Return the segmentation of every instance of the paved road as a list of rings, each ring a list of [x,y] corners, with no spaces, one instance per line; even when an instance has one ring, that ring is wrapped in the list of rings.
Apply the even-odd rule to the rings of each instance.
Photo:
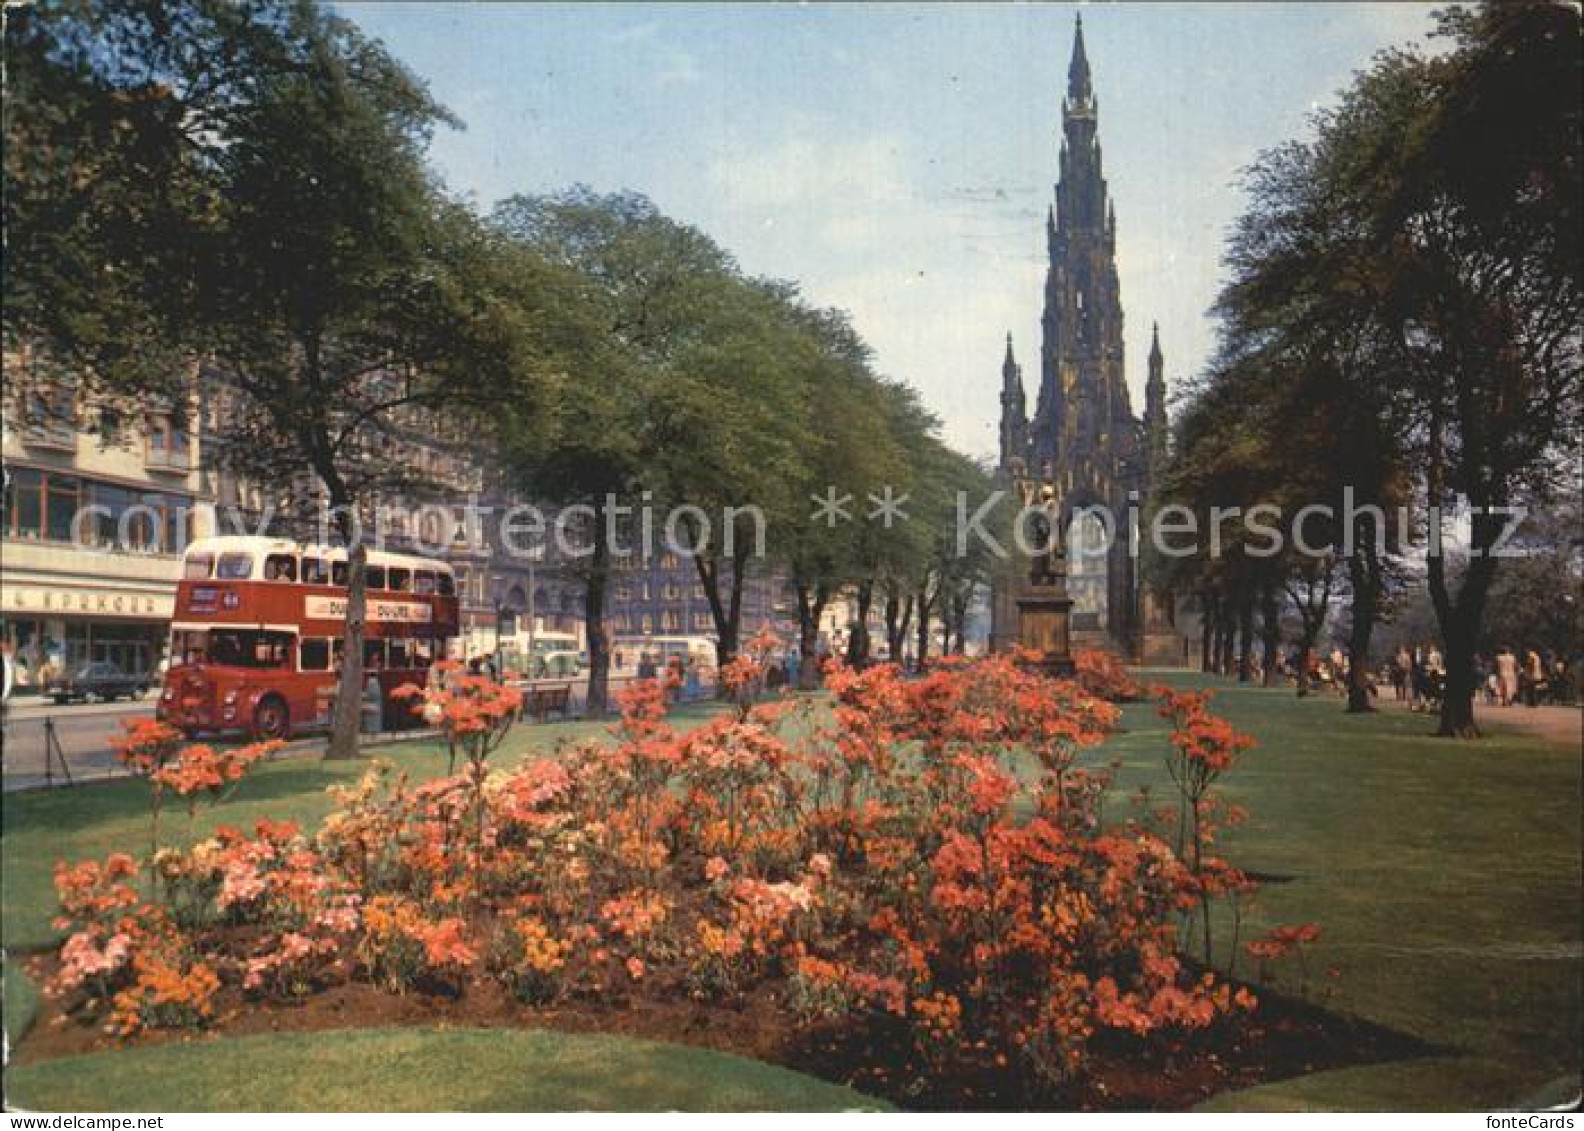
[[[52,721],[73,780],[94,780],[122,773],[108,742],[120,732],[122,719],[152,715],[158,691],[153,689],[143,701],[61,705],[31,697],[11,700],[3,714],[3,788],[7,791],[36,787],[46,782],[46,718]],[[539,686],[570,686],[573,694],[573,714],[579,713],[586,693],[586,676],[572,679],[546,679],[537,682]],[[630,684],[631,676],[611,679],[613,692]],[[55,782],[62,780],[58,762],[52,768]]]
[[[45,777],[46,719],[52,720],[60,745],[73,778],[98,778],[119,769],[108,744],[111,737],[120,732],[121,720],[153,714],[156,693],[152,692],[145,700],[57,706],[51,702],[28,699],[10,701],[3,715],[3,765],[4,789],[9,790],[37,784]],[[60,770],[56,763],[53,771],[58,778]]]

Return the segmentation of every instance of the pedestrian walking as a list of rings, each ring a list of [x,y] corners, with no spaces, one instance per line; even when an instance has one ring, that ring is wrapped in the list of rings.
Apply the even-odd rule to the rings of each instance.
[[[1499,649],[1496,659],[1496,673],[1498,681],[1500,702],[1503,707],[1510,707],[1517,700],[1519,685],[1519,669],[1517,657],[1510,646],[1504,645]]]
[[[1531,708],[1537,707],[1546,685],[1546,676],[1544,664],[1538,652],[1531,647],[1525,653],[1522,675],[1522,683],[1525,704]]]
[[[1399,647],[1391,665],[1391,680],[1394,690],[1395,699],[1400,702],[1407,698],[1408,690],[1408,685],[1412,664],[1412,656],[1405,645]]]

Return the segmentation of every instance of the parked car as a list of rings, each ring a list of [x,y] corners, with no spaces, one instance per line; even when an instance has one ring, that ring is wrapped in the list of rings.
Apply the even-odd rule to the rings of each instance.
[[[127,674],[113,663],[100,661],[83,664],[73,671],[52,678],[45,682],[41,692],[61,705],[74,699],[83,700],[93,697],[107,702],[119,698],[141,697],[146,694],[150,683],[147,677]]]

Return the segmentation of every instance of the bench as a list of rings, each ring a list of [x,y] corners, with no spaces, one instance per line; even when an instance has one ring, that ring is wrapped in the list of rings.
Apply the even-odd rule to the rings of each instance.
[[[564,685],[553,687],[530,687],[525,690],[522,709],[522,713],[532,717],[539,722],[544,722],[549,714],[556,713],[563,718],[569,717],[571,704],[571,685]]]

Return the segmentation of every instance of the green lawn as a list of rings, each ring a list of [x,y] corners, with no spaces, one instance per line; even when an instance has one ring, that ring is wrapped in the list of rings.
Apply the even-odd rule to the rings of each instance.
[[[1268,883],[1244,935],[1273,924],[1317,921],[1323,937],[1311,953],[1311,972],[1339,968],[1327,1004],[1419,1039],[1434,1048],[1433,1056],[1317,1074],[1221,1097],[1212,1106],[1229,1108],[1491,1108],[1564,1095],[1577,1077],[1584,944],[1581,944],[1581,758],[1578,750],[1510,733],[1469,743],[1429,738],[1431,722],[1402,712],[1347,717],[1334,697],[1297,700],[1290,692],[1223,685],[1217,707],[1261,742],[1225,780],[1226,795],[1250,809],[1251,821],[1231,832],[1223,847],[1238,865],[1281,881]],[[313,1037],[201,1041],[35,1065],[12,1070],[16,1101],[62,1108],[836,1106],[850,1102],[792,1074],[711,1054],[632,1043],[588,1044],[589,1038],[510,1032],[326,1033]],[[146,831],[141,786],[132,782],[5,798],[3,938],[10,948],[35,948],[51,941],[49,871],[53,859],[93,856],[140,843]],[[198,832],[265,814],[313,823],[329,807],[323,788],[360,772],[360,765],[326,765],[315,760],[270,764],[247,781],[230,803],[201,818]],[[1101,756],[1122,762],[1109,817],[1125,816],[1128,794],[1152,785],[1158,804],[1168,790],[1161,761],[1166,727],[1150,705],[1132,705]],[[557,738],[598,730],[586,724],[523,727],[501,761],[551,748]],[[443,769],[443,753],[418,743],[393,747],[387,755],[419,776]],[[283,1100],[276,1085],[300,1071],[239,1071],[256,1058],[302,1056],[306,1081]],[[554,1069],[542,1071],[526,1048]]]
[[[1253,928],[1314,920],[1324,931],[1309,960],[1313,974],[1336,966],[1328,1004],[1435,1045],[1437,1057],[1324,1073],[1222,1097],[1213,1106],[1225,1108],[1488,1108],[1554,1092],[1563,1078],[1578,1079],[1580,1043],[1584,850],[1581,846],[1581,752],[1511,732],[1463,743],[1429,737],[1434,720],[1395,711],[1348,717],[1334,697],[1297,700],[1290,690],[1244,688],[1221,683],[1216,708],[1261,742],[1225,779],[1225,794],[1250,809],[1250,821],[1226,837],[1226,855],[1248,870],[1287,880],[1264,887]],[[1119,789],[1168,788],[1160,761],[1166,726],[1147,704],[1127,708],[1124,733],[1106,747],[1123,759]]]
[[[8,1071],[8,1104],[42,1111],[535,1111],[588,1110],[617,1111],[821,1111],[883,1108],[883,1104],[859,1093],[774,1066],[716,1052],[625,1038],[528,1030],[379,1029],[356,1031],[278,1034],[146,1047],[26,1065]]]

